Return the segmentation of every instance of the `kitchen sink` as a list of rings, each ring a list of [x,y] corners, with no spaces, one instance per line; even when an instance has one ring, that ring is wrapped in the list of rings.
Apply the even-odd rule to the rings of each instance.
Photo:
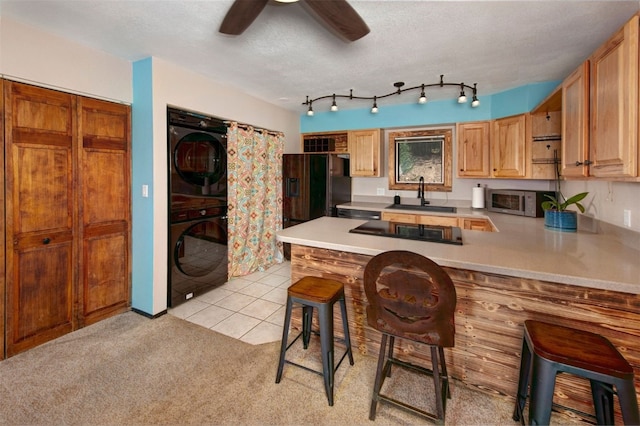
[[[456,207],[449,206],[445,206],[423,205],[424,206],[416,205],[394,204],[387,207],[389,209],[405,210],[426,211],[433,212],[456,213],[457,211]]]

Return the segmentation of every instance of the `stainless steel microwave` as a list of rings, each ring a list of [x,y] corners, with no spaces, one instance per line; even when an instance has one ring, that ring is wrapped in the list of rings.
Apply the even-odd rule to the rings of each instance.
[[[554,195],[553,191],[512,190],[499,189],[488,189],[487,211],[489,211],[531,217],[543,217],[544,213],[541,206],[542,202],[549,199],[544,195]]]

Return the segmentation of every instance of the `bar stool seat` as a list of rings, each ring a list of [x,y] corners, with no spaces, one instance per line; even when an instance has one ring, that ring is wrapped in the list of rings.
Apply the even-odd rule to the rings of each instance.
[[[337,281],[325,278],[308,276],[301,279],[288,288],[286,309],[279,362],[276,379],[277,384],[281,380],[285,363],[297,366],[320,375],[324,376],[324,383],[329,405],[333,407],[333,389],[335,372],[347,355],[351,366],[354,364],[350,340],[344,290],[344,285]],[[307,349],[310,341],[311,329],[314,308],[318,308],[318,320],[321,345],[321,353],[323,368],[322,372],[316,371],[286,359],[286,352],[302,335],[303,341],[303,349]],[[334,356],[333,305],[337,302],[340,304],[346,349],[336,366]],[[301,305],[303,312],[302,317],[303,321],[302,330],[291,343],[287,344],[292,310],[294,304]]]
[[[517,421],[524,423],[523,411],[526,403],[529,381],[531,379],[529,415],[529,424],[548,425],[550,420],[556,376],[560,372],[570,373],[590,380],[597,424],[614,424],[613,395],[617,393],[624,423],[630,425],[640,424],[640,419],[635,389],[633,368],[610,342],[603,336],[589,332],[533,320],[527,320],[524,324],[524,333],[518,389],[513,417]]]

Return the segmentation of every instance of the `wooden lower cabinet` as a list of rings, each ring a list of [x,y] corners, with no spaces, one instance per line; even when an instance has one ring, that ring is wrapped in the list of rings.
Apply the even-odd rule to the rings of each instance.
[[[129,107],[19,83],[4,81],[5,175],[6,210],[5,214],[6,308],[5,352],[10,356],[60,336],[106,316],[127,309],[130,304],[130,190]]]
[[[507,397],[513,401],[517,391],[524,320],[533,319],[576,328],[604,335],[617,347],[634,369],[636,393],[640,393],[640,295],[501,275],[444,267],[454,282],[457,294],[455,347],[445,350],[447,369],[450,376],[477,390]],[[305,276],[315,276],[333,279],[344,283],[352,349],[362,355],[376,357],[379,352],[381,334],[367,325],[366,315],[367,299],[364,291],[363,271],[371,256],[353,253],[296,245],[291,246],[291,283]],[[594,414],[589,381],[569,374],[558,376],[554,394],[554,401],[572,409]],[[430,361],[428,345],[399,340],[397,352],[400,358],[409,361],[417,359],[428,365]],[[343,337],[340,313],[337,309],[334,313],[334,329],[338,337]],[[301,319],[298,310],[292,317],[292,327],[300,329]],[[617,402],[615,408],[616,424],[623,424]],[[570,410],[562,410],[565,414],[572,415]],[[587,416],[584,421],[593,422]]]
[[[463,229],[470,230],[493,232],[495,230],[493,225],[489,219],[485,218],[473,218],[450,216],[443,216],[423,214],[399,213],[384,211],[380,219],[391,222],[439,226],[450,226],[459,227]]]

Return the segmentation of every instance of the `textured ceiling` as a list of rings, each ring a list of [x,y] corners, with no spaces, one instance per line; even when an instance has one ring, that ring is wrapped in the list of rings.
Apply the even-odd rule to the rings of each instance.
[[[311,98],[334,93],[370,96],[392,92],[395,81],[404,81],[407,87],[438,82],[442,73],[446,82],[477,84],[479,97],[530,83],[563,79],[640,8],[640,1],[408,1],[354,0],[349,2],[370,27],[371,32],[360,40],[348,44],[325,29],[304,7],[303,2],[287,4],[270,2],[254,22],[241,36],[229,36],[218,33],[218,28],[233,0],[185,1],[137,0],[0,0],[1,15],[132,61],[154,56],[187,68],[274,104],[302,113],[305,109],[301,104],[308,94]],[[457,88],[436,89],[426,92],[430,99],[456,98]],[[415,94],[406,93],[379,103],[409,103]],[[356,101],[343,101],[340,105],[343,109],[364,107]],[[324,106],[314,104],[314,109],[321,110]]]

